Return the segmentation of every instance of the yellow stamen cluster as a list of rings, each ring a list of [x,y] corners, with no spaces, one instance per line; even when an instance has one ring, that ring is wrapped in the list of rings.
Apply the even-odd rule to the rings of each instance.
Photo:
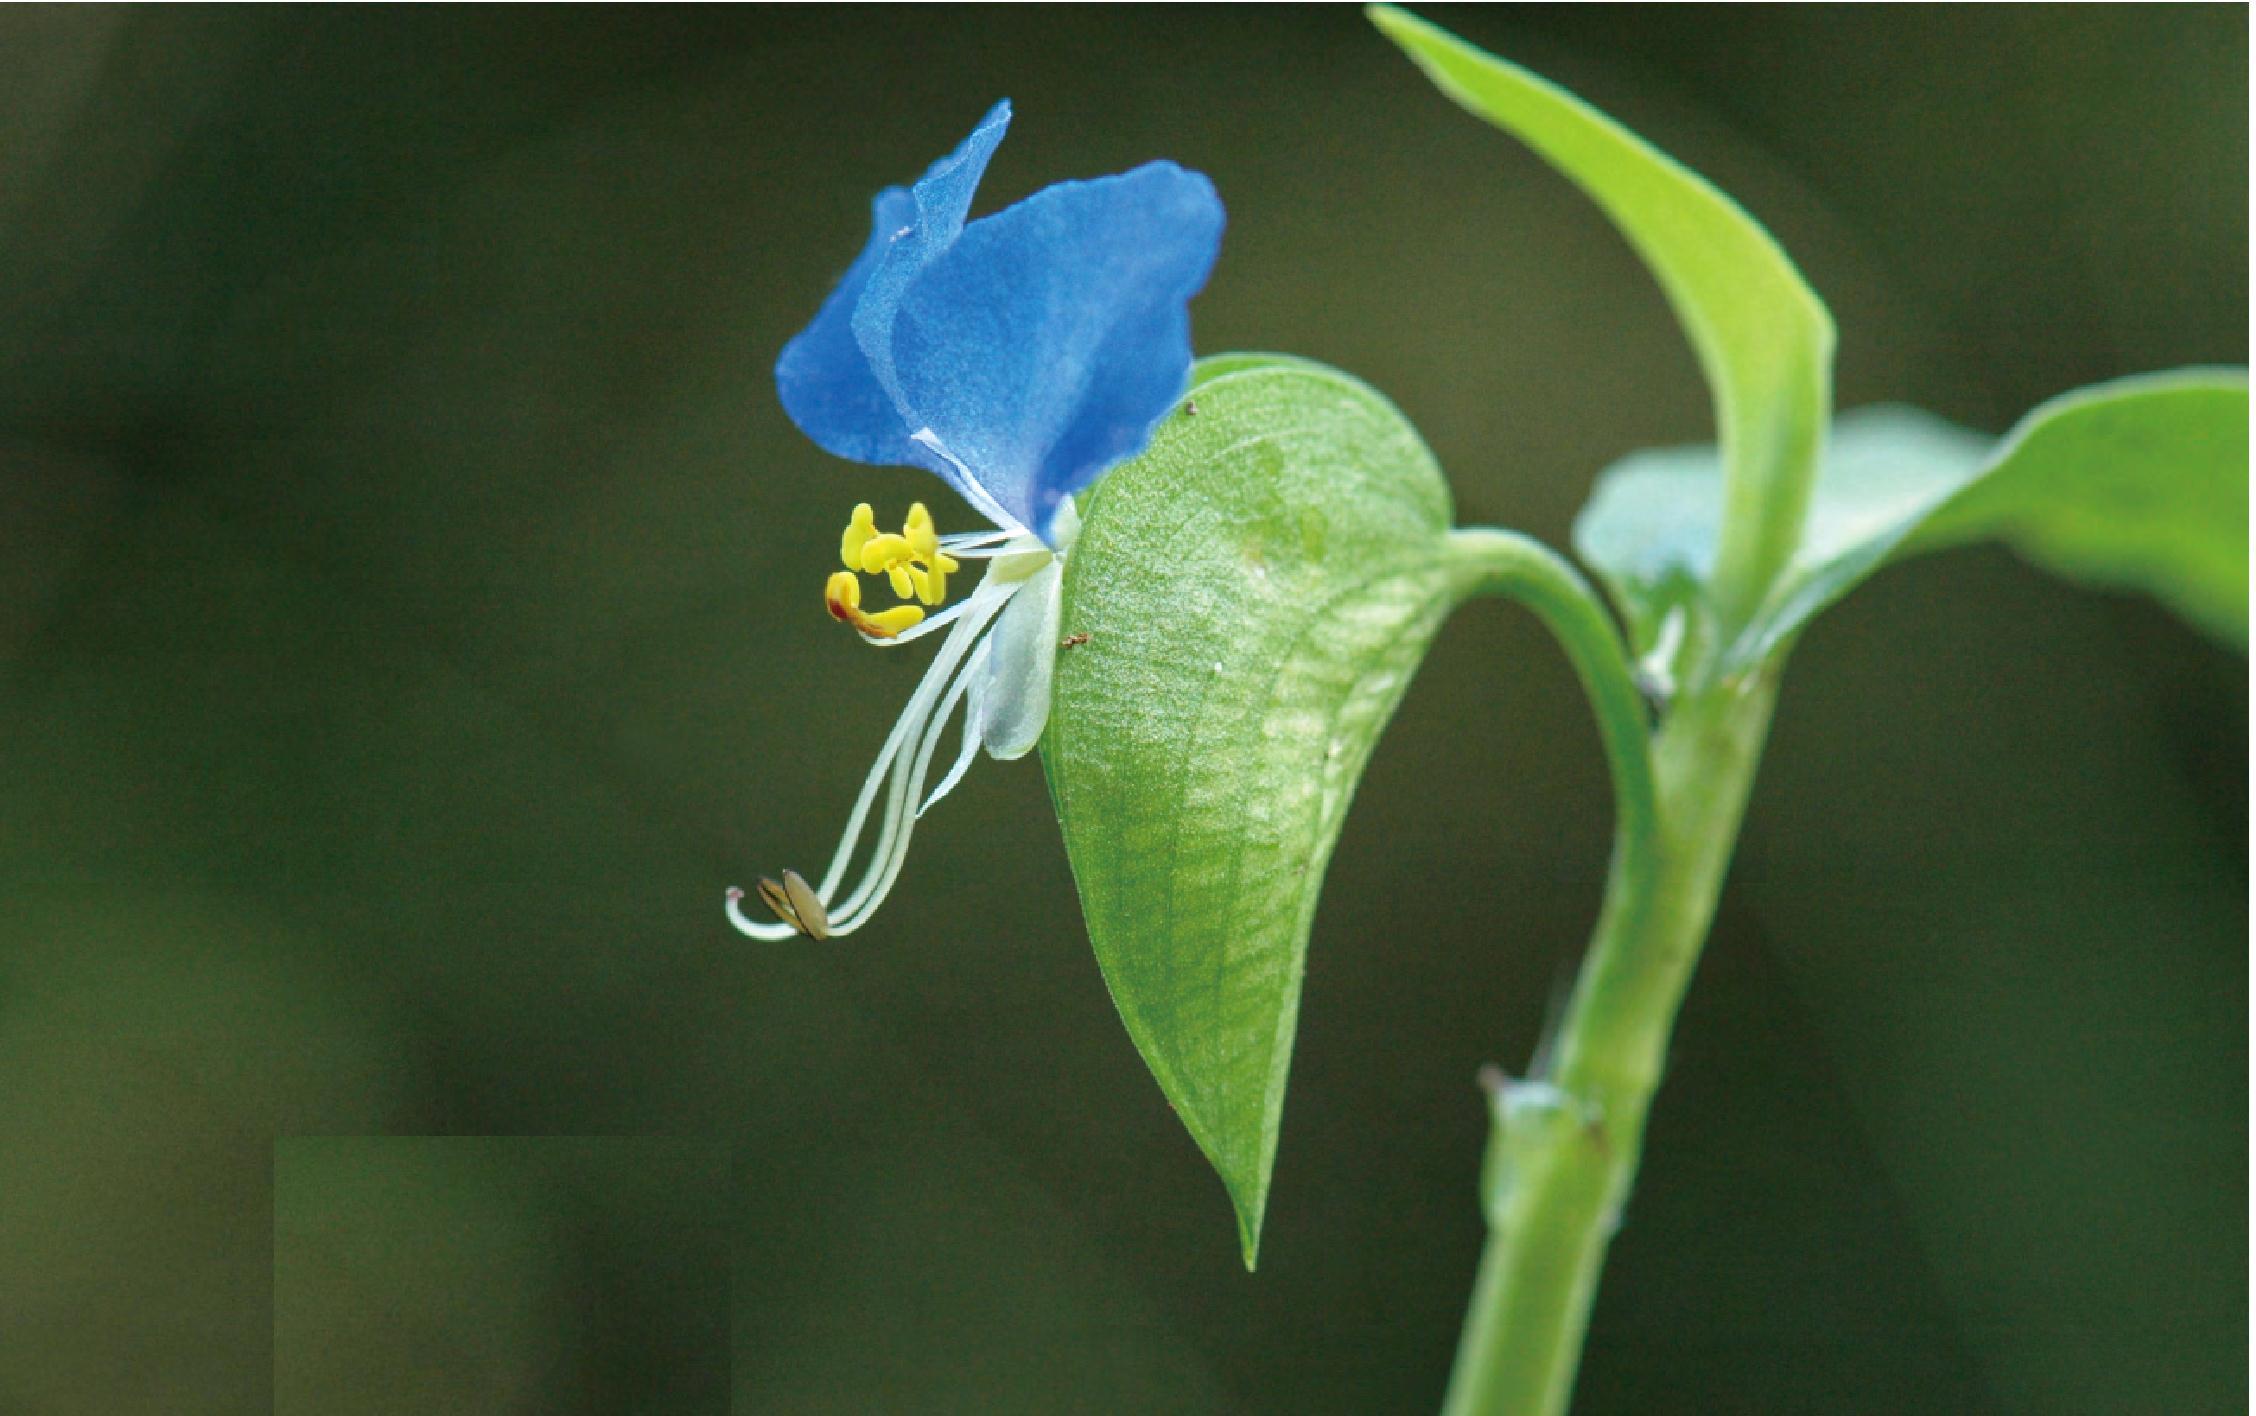
[[[846,570],[832,574],[826,586],[826,603],[831,614],[870,638],[892,638],[924,620],[924,610],[916,604],[902,604],[873,614],[862,611],[859,574],[885,574],[896,596],[908,601],[912,596],[926,606],[937,606],[946,598],[947,576],[958,569],[958,563],[941,550],[932,517],[922,502],[911,505],[900,533],[878,531],[870,504],[858,504],[841,539],[840,554]]]

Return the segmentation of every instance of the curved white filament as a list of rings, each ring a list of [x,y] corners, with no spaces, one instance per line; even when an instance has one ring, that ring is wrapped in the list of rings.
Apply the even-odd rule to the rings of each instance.
[[[1028,549],[1028,545],[1018,543],[1015,539],[985,546],[969,547],[942,547],[951,558],[962,561],[990,560],[1021,553]],[[1039,546],[1038,542],[1030,544]]]
[[[795,926],[779,921],[758,921],[747,917],[739,906],[745,893],[737,887],[730,887],[726,899],[726,912],[731,925],[748,937],[766,942],[775,942],[791,938],[802,933]]]
[[[964,613],[929,666],[889,736],[863,785],[841,840],[817,893],[827,904],[835,900],[877,792],[903,753],[925,726],[935,706],[976,640],[1016,587],[992,588],[983,583],[965,603]],[[887,847],[885,838],[894,831],[898,808],[889,804],[877,853],[881,856]],[[892,795],[906,795],[898,783]]]
[[[996,528],[983,531],[944,534],[938,538],[939,548],[953,553],[962,549],[979,547],[1010,538],[1018,533],[1006,528]]]
[[[959,474],[958,490],[972,506],[996,526],[1019,535],[1031,534],[1018,520],[1002,509],[964,463],[951,452],[930,426],[911,433],[911,440],[924,446],[949,463]]]
[[[917,808],[915,815],[918,820],[954,789],[973,763],[985,736],[995,635],[990,632],[960,678],[969,685],[959,752],[946,775]]]
[[[882,903],[898,877],[905,860],[917,813],[899,809],[889,815],[890,853],[874,857],[864,882],[837,910],[845,917],[831,925],[832,934],[852,932],[868,920]],[[913,804],[921,790],[942,735],[953,712],[984,669],[988,645],[983,642],[964,672],[955,677],[939,710],[932,715],[909,771],[896,779],[897,801]]]
[[[970,654],[995,616],[1022,586],[1021,580],[998,584],[983,581],[970,597],[948,612],[955,624],[889,734],[862,787],[817,894],[835,916],[854,915],[851,923],[834,922],[828,931],[833,937],[849,932],[869,916],[862,906],[879,900],[897,872],[914,817],[909,809],[931,758],[925,741],[936,740],[939,728],[969,687],[973,667],[984,673],[986,654]],[[883,824],[863,881],[846,901],[832,906],[862,836],[880,786],[890,784]],[[731,889],[725,910],[733,926],[749,937],[769,942],[790,938],[800,932],[789,923],[752,920],[740,908],[743,892]],[[923,765],[913,762],[909,750],[914,743]]]

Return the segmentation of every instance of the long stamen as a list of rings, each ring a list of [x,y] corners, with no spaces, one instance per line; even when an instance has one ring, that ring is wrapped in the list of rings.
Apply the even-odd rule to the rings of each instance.
[[[894,778],[893,798],[906,798],[909,762],[902,753],[928,724],[933,709],[981,632],[1020,586],[1016,583],[993,585],[983,582],[952,614],[968,612],[969,617],[959,624],[959,633],[951,634],[926,670],[903,713],[896,722],[863,784],[817,896],[825,902],[834,898],[865,826],[879,786]],[[739,907],[745,892],[732,886],[727,894],[726,914],[740,933],[762,941],[781,941],[802,933],[790,923],[749,919]],[[892,849],[902,811],[898,803],[889,801],[885,822],[870,868],[873,876]],[[848,931],[833,925],[828,932],[833,937]],[[857,903],[867,892],[866,886],[856,892]]]
[[[726,912],[731,923],[740,933],[764,942],[775,942],[800,936],[802,932],[794,925],[780,921],[758,921],[747,917],[739,907],[746,894],[741,888],[730,886],[726,893]]]
[[[901,826],[879,874],[875,858],[872,871],[860,888],[839,908],[845,918],[831,926],[833,934],[856,930],[873,915],[894,884],[904,864],[916,816],[922,812],[897,811]],[[958,675],[939,709],[931,719],[920,744],[912,767],[904,780],[906,801],[916,801],[948,721],[973,684],[980,679],[991,645],[983,642],[963,673]]]
[[[902,832],[903,805],[909,791],[908,781],[916,749],[931,718],[930,704],[914,724],[912,734],[892,756],[887,767],[887,790],[877,838],[859,881],[852,892],[840,900],[831,887],[824,890],[824,899],[838,899],[837,916],[843,917],[864,902],[885,861],[889,859]]]
[[[990,685],[989,666],[993,651],[993,638],[988,638],[966,667],[963,676],[970,684],[958,755],[945,776],[916,809],[915,816],[918,820],[954,789],[973,763],[984,738],[987,691]]]
[[[968,687],[982,679],[989,644],[985,640],[951,681],[945,698],[917,724],[921,734],[913,754],[905,747],[894,759],[883,824],[859,885],[842,900],[826,890],[823,898],[837,900],[832,916],[855,921],[848,930],[867,918],[888,891],[905,857],[918,813],[914,809],[935,743]],[[978,635],[976,626],[966,638]]]
[[[921,728],[974,639],[1017,587],[992,587],[984,582],[962,606],[966,612],[934,658],[890,734],[860,792],[845,831],[817,892],[825,902],[835,899],[877,791],[898,756]]]

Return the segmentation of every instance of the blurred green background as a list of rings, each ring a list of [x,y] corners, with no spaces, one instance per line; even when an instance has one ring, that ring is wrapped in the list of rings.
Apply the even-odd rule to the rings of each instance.
[[[1398,399],[1450,469],[1462,516],[1564,537],[1596,468],[1634,446],[1707,437],[1705,392],[1654,286],[1586,202],[1510,142],[1449,107],[1350,10],[7,10],[0,21],[0,1412],[676,1411],[1421,1411],[1437,1400],[1478,1249],[1479,1062],[1524,1065],[1593,914],[1610,825],[1603,765],[1568,670],[1529,618],[1483,604],[1445,633],[1369,771],[1319,913],[1262,1271],[1241,1271],[1227,1203],[1118,1026],[1090,955],[1037,768],[983,766],[929,822],[880,926],[840,945],[753,947],[723,925],[721,888],[822,854],[917,665],[860,651],[816,605],[846,508],[937,495],[928,478],[831,462],[782,417],[768,370],[862,240],[869,194],[915,174],[1004,94],[1019,111],[979,208],[1163,154],[1212,173],[1232,214],[1221,267],[1193,314],[1200,349],[1277,348],[1339,363]],[[1805,637],[1594,1321],[1583,1411],[2230,1411],[2247,1402],[2247,670],[2146,603],[2071,592],[1993,551],[1888,572]],[[1774,229],[1839,316],[1841,405],[1902,398],[1992,431],[2060,389],[2148,367],[2247,360],[2248,18],[2240,8],[1801,10],[1436,10],[1440,20],[1582,92],[1715,179]]]

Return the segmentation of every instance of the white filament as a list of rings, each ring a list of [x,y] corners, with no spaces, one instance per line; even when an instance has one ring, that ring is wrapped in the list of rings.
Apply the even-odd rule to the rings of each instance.
[[[793,926],[779,921],[771,922],[754,920],[746,916],[741,908],[744,891],[732,886],[727,893],[726,912],[731,923],[739,932],[757,940],[772,942],[790,938],[801,932]]]
[[[858,795],[837,848],[816,893],[833,917],[828,932],[832,937],[849,933],[869,917],[899,873],[916,817],[955,784],[962,772],[952,772],[942,788],[919,806],[918,799],[938,738],[956,707],[985,675],[989,656],[982,636],[998,613],[1026,582],[986,580],[963,602],[948,613],[955,624],[889,734]],[[843,901],[837,896],[863,834],[881,784],[889,788],[877,842],[859,885]],[[748,937],[765,941],[787,940],[800,932],[791,923],[753,920],[741,910],[742,891],[730,890],[726,908],[731,924]]]
[[[974,548],[1009,539],[1019,533],[1002,527],[985,531],[944,534],[937,539],[941,548],[952,553],[968,548]]]
[[[958,754],[945,776],[917,808],[916,816],[919,820],[934,805],[951,792],[971,766],[986,735],[989,697],[992,685],[991,664],[995,639],[992,632],[982,644],[962,677],[970,685]]]
[[[966,465],[950,451],[931,428],[925,427],[911,434],[911,440],[924,446],[949,463],[960,474],[956,484],[958,490],[972,506],[996,526],[1016,535],[1029,534],[1026,528],[1000,506],[984,488]]]
[[[990,560],[1018,553],[1025,548],[1008,540],[998,544],[968,547],[942,547],[951,558],[961,561]]]
[[[1654,645],[1637,664],[1638,673],[1661,699],[1673,698],[1676,689],[1673,668],[1676,657],[1684,642],[1686,614],[1683,605],[1678,605],[1670,610],[1659,629]]]
[[[921,812],[905,809],[917,800],[949,718],[984,669],[988,646],[983,642],[962,673],[955,678],[939,710],[930,717],[910,771],[896,774],[894,803],[886,827],[891,849],[874,856],[861,886],[838,907],[844,918],[832,925],[832,933],[851,933],[873,915],[895,883],[906,858],[914,824]]]

